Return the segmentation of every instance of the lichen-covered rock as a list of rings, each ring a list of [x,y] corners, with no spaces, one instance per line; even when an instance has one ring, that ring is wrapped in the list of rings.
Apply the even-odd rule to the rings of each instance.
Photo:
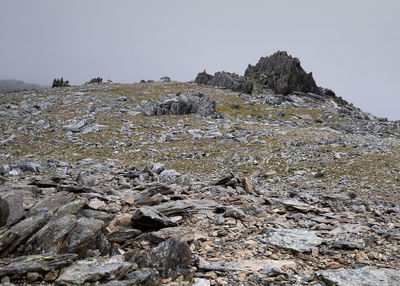
[[[158,115],[174,115],[195,114],[204,117],[210,116],[211,117],[219,117],[219,115],[216,111],[216,105],[215,101],[210,99],[206,97],[201,93],[181,93],[183,94],[172,95],[168,97],[162,98],[154,102],[147,103],[138,107],[138,110],[149,116]]]
[[[74,194],[66,192],[59,192],[55,194],[50,196],[45,197],[44,199],[31,208],[27,215],[28,216],[40,215],[49,212],[53,212],[57,211],[60,207],[74,200],[76,197]]]
[[[49,220],[50,216],[46,213],[45,215],[33,217],[26,218],[26,219],[13,226],[4,233],[1,234],[0,239],[0,258],[8,255],[9,254],[13,253],[16,248],[21,244],[25,242]]]
[[[223,87],[234,91],[251,94],[253,89],[253,84],[245,78],[233,73],[224,72],[224,71],[215,73],[214,76],[207,74],[204,70],[204,72],[198,74],[195,80],[196,83],[203,84],[211,85],[219,87]]]
[[[78,219],[76,224],[68,235],[64,249],[61,250],[64,252],[71,253],[75,253],[79,255],[79,257],[83,257],[86,255],[87,251],[94,241],[98,232],[102,229],[104,225],[103,221],[91,218],[87,218],[83,217]]]
[[[173,279],[180,275],[187,275],[191,273],[189,265],[191,257],[191,252],[188,244],[181,238],[171,238],[161,243],[149,253],[147,262],[148,266],[157,269],[160,273],[161,277],[165,278],[170,276]]]
[[[274,245],[280,248],[292,250],[299,252],[311,252],[310,246],[318,246],[325,241],[314,233],[315,232],[296,229],[278,229],[276,230],[269,230],[265,233],[265,237],[261,237],[261,241],[267,243]]]
[[[76,215],[66,215],[56,220],[52,221],[47,224],[31,237],[27,242],[24,251],[25,255],[26,254],[53,253],[54,254],[60,253],[61,249],[65,246],[66,243],[65,238],[73,228],[77,221]]]
[[[287,54],[287,52],[279,51],[268,57],[261,57],[258,63],[254,66],[249,65],[245,72],[245,76],[257,79],[259,83],[273,90],[277,93],[286,95],[295,91],[306,92],[304,93],[310,92],[318,94],[321,94],[321,89],[316,85],[311,72],[307,74],[301,66],[298,58],[294,58]]]
[[[400,271],[398,270],[382,268],[366,267],[367,268],[355,269],[341,269],[327,270],[319,272],[318,275],[327,285],[344,286],[356,285],[377,286],[381,286],[400,285]]]
[[[42,272],[49,271],[53,269],[60,268],[66,266],[70,264],[77,258],[77,254],[66,254],[56,255],[47,253],[43,253],[45,254],[26,256],[21,256],[16,258],[10,259],[6,259],[1,261],[2,266],[0,266],[0,277],[7,275],[21,275],[30,272]]]
[[[125,262],[123,256],[114,256],[107,259],[102,259],[90,258],[83,260],[76,261],[76,262],[63,270],[60,275],[56,281],[57,284],[62,285],[82,285],[86,282],[97,281],[103,279],[108,280],[115,279],[119,279],[123,277],[129,269],[132,263]]]

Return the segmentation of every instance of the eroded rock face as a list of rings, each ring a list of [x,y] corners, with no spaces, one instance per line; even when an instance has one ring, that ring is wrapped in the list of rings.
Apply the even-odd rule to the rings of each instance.
[[[304,92],[306,93],[310,92],[318,94],[322,94],[320,88],[316,85],[311,72],[307,74],[300,65],[300,59],[292,57],[283,51],[279,51],[268,57],[261,57],[258,63],[254,66],[249,65],[245,72],[245,76],[257,79],[259,83],[273,90],[277,93],[286,95],[296,91]]]
[[[205,117],[207,116],[216,117],[220,117],[216,111],[216,102],[206,97],[201,93],[187,93],[185,94],[179,94],[160,99],[158,101],[154,102],[147,103],[139,107],[138,110],[144,113],[149,116],[156,115],[173,115],[194,114]]]
[[[253,84],[245,78],[233,73],[223,72],[225,71],[215,73],[214,76],[207,74],[205,71],[198,74],[195,80],[196,83],[216,86],[219,87],[223,87],[234,91],[251,94],[253,89]]]

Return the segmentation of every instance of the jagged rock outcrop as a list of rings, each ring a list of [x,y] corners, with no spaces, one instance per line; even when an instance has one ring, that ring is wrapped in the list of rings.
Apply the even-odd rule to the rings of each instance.
[[[203,71],[196,76],[195,82],[199,84],[203,84],[226,88],[235,91],[244,93],[251,94],[253,89],[253,84],[245,78],[238,75],[234,73],[230,73],[222,71],[223,72],[216,72],[213,76]]]
[[[156,115],[173,115],[194,114],[205,117],[207,116],[214,117],[219,117],[219,115],[216,111],[216,105],[215,101],[210,99],[206,97],[201,93],[182,93],[159,99],[155,102],[150,102],[143,105],[139,106],[138,110],[144,113],[149,116]]]
[[[293,58],[284,51],[279,51],[268,57],[261,57],[259,61],[255,66],[249,65],[245,72],[245,76],[257,79],[259,83],[273,90],[277,93],[286,95],[291,93],[294,91],[298,91],[307,93],[310,92],[318,94],[322,93],[320,89],[316,84],[314,80],[311,72],[307,74],[300,65],[300,60],[297,58]]]

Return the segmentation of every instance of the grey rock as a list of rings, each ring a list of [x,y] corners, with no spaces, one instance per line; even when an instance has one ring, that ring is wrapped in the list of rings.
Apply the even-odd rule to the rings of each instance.
[[[160,212],[153,208],[145,206],[133,212],[131,220],[134,227],[145,230],[149,229],[156,230],[167,227],[175,226],[177,225]]]
[[[209,116],[216,117],[220,116],[216,111],[216,102],[206,97],[201,93],[187,93],[185,94],[174,95],[167,98],[162,98],[155,102],[147,103],[138,107],[138,110],[149,116],[156,115],[172,115],[195,114],[205,117]]]
[[[347,250],[356,249],[362,249],[363,247],[362,245],[358,243],[341,240],[337,240],[332,243],[332,248],[337,249],[349,249]]]
[[[174,279],[181,274],[185,275],[189,273],[190,269],[189,265],[191,257],[191,252],[188,244],[181,238],[171,238],[161,243],[149,253],[147,262],[149,266],[155,268],[159,271],[162,278],[171,277]]]
[[[184,200],[172,201],[155,206],[154,209],[167,216],[176,216],[180,215],[185,216],[191,215],[199,213],[206,213],[210,211],[215,211],[221,205],[211,200],[192,200]]]
[[[151,205],[156,204],[157,200],[152,197],[158,194],[163,195],[169,195],[174,193],[174,192],[169,186],[160,184],[155,184],[157,185],[150,186],[144,190],[134,197],[134,203],[136,206]],[[164,172],[166,171],[161,171]]]
[[[137,229],[125,229],[123,230],[115,231],[109,234],[108,236],[108,240],[112,243],[122,243],[141,234],[143,232]]]
[[[233,91],[247,93],[247,94],[251,94],[253,89],[253,84],[245,78],[233,73],[223,72],[217,72],[207,84],[210,85],[227,88]]]
[[[47,213],[45,215],[33,217],[29,217],[24,220],[13,226],[0,236],[0,258],[6,256],[14,251],[19,245],[24,243],[37,231],[46,224],[50,217]]]
[[[192,286],[210,286],[211,284],[209,280],[208,279],[198,278],[194,278]]]
[[[30,254],[51,253],[56,254],[61,253],[61,249],[66,248],[66,237],[76,224],[77,220],[76,215],[66,215],[62,217],[47,224],[32,236],[27,242],[25,246],[24,253],[26,254]]]
[[[86,282],[98,281],[103,279],[108,280],[115,279],[119,279],[123,277],[126,273],[131,265],[129,262],[125,262],[123,256],[114,256],[103,261],[95,258],[90,258],[83,260],[76,261],[76,262],[63,270],[60,275],[56,281],[57,284],[62,285],[82,285]]]
[[[16,193],[8,192],[2,192],[0,189],[0,227],[5,226],[9,226],[17,222],[24,216],[25,212],[23,205],[23,200],[20,194]]]
[[[350,286],[354,285],[377,286],[385,286],[400,285],[400,271],[392,269],[365,267],[367,268],[355,269],[343,269],[327,270],[318,272],[318,275],[323,282],[330,286]]]
[[[104,224],[103,220],[98,220],[91,218],[87,218],[83,217],[78,219],[75,225],[68,235],[66,239],[66,244],[64,249],[61,250],[64,252],[71,253],[75,253],[79,255],[79,257],[83,257],[86,255],[87,251],[94,241],[98,232],[103,228]]]
[[[94,218],[98,220],[102,220],[104,222],[104,226],[106,226],[114,219],[115,215],[103,211],[99,211],[90,209],[84,209],[78,214],[78,218],[82,217],[93,218]]]
[[[6,259],[2,260],[2,266],[0,266],[0,277],[7,275],[22,275],[29,272],[45,272],[66,266],[72,263],[77,258],[77,254],[63,254],[57,255],[46,253],[40,255],[22,256],[16,258],[10,259]]]
[[[59,208],[64,205],[74,200],[76,197],[74,194],[66,192],[59,192],[51,196],[48,196],[38,203],[28,212],[27,216],[41,215],[42,214],[49,212],[54,212]]]
[[[318,246],[325,241],[313,232],[304,230],[294,229],[279,229],[277,230],[267,230],[265,236],[265,237],[260,238],[263,242],[271,244],[276,246],[280,248],[292,250],[300,252],[311,252],[310,246]]]
[[[130,285],[162,285],[160,276],[158,272],[154,269],[148,267],[144,267],[139,270],[135,271],[132,272],[126,275],[126,278],[135,283]]]
[[[225,212],[224,215],[225,217],[229,217],[237,219],[239,219],[245,216],[245,212],[242,210],[236,207],[228,207]]]
[[[258,63],[254,66],[249,65],[245,72],[245,76],[248,77],[256,78],[260,83],[268,88],[272,89],[277,93],[286,95],[295,91],[306,92],[304,93],[310,92],[318,94],[321,94],[321,90],[316,84],[311,73],[307,74],[300,65],[299,59],[291,57],[285,51],[279,51],[268,57],[261,57]]]

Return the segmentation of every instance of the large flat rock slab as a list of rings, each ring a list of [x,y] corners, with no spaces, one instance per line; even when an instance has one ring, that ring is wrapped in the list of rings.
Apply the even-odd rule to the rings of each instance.
[[[385,286],[400,285],[400,270],[381,268],[366,267],[361,269],[344,269],[328,270],[319,272],[318,274],[321,279],[330,286],[351,286],[355,285],[372,286]]]
[[[310,252],[312,246],[319,246],[325,240],[317,236],[314,232],[310,231],[295,229],[278,229],[276,230],[270,230],[266,231],[265,237],[261,238],[263,242],[271,244],[280,248],[292,250],[299,252]]]

